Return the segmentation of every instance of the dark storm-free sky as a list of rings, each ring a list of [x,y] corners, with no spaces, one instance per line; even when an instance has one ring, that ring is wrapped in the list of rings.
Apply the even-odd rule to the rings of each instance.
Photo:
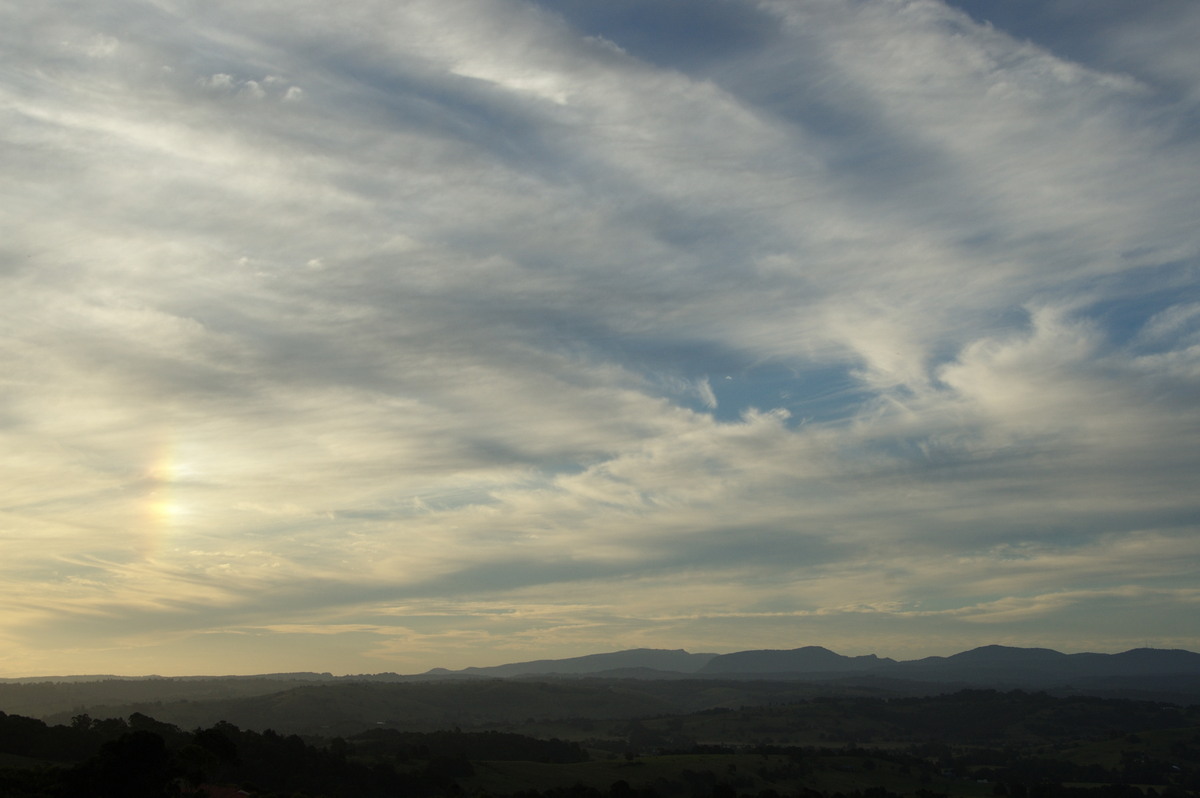
[[[348,3],[157,0],[2,2],[0,21],[0,674],[426,670],[645,646],[711,651],[810,645],[906,658],[998,643],[1108,652],[1143,645],[1200,649],[1200,149],[1200,4],[1178,0],[960,0],[418,0]]]

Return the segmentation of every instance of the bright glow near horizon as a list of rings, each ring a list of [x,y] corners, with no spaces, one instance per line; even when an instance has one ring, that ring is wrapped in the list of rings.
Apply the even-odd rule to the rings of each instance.
[[[905,659],[992,643],[1112,652],[1145,645],[1200,649],[1200,316],[1200,58],[1200,3],[1058,0],[471,0],[344,4],[117,0],[94,4],[0,4],[0,642],[0,676],[77,673],[407,672],[646,647],[712,652],[811,645]]]

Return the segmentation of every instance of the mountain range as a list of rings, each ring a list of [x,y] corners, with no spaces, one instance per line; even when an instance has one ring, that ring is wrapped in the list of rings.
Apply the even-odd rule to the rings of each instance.
[[[0,680],[0,711],[40,718],[49,723],[70,724],[83,713],[99,719],[144,715],[185,728],[198,728],[225,720],[241,727],[302,734],[352,734],[375,727],[428,731],[460,725],[483,729],[488,724],[539,723],[553,718],[609,719],[729,710],[737,707],[798,704],[824,698],[913,698],[953,694],[965,689],[1130,699],[1187,706],[1200,704],[1200,654],[1189,651],[1141,648],[1115,654],[1085,653],[1067,654],[1047,649],[989,645],[952,655],[903,661],[873,655],[845,656],[818,646],[721,654],[655,649],[631,650],[406,675],[387,673],[335,676],[328,673],[282,673],[247,676],[143,677],[48,677]]]
[[[1115,654],[1091,653],[1067,654],[1048,649],[988,645],[949,656],[934,656],[904,661],[874,655],[844,656],[817,645],[785,650],[750,650],[726,654],[692,653],[682,650],[636,649],[554,660],[540,660],[458,670],[434,669],[416,678],[514,678],[539,676],[668,679],[672,678],[721,679],[823,680],[868,677],[913,681],[1008,687],[1042,687],[1071,685],[1079,687],[1126,686],[1158,679],[1180,680],[1200,686],[1200,654],[1186,650],[1139,648]]]
[[[422,681],[542,677],[586,677],[654,679],[787,680],[813,681],[867,677],[923,682],[1016,687],[1061,685],[1114,680],[1194,679],[1200,688],[1200,653],[1178,649],[1139,648],[1115,654],[1093,653],[1066,654],[1049,649],[987,645],[949,656],[933,656],[912,660],[900,660],[874,655],[846,656],[817,645],[784,650],[768,649],[719,654],[645,648],[593,654],[561,659],[545,659],[455,670],[436,668],[420,674],[379,673],[338,676],[328,673],[297,672],[241,676],[141,677],[107,675],[0,678],[0,683],[129,681],[262,680],[271,682]]]

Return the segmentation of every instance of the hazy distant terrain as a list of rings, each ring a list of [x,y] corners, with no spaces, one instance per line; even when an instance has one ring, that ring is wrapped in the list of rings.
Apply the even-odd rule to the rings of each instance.
[[[624,669],[673,672],[691,674],[702,670],[713,660],[721,656],[716,654],[693,654],[682,650],[635,649],[625,651],[605,653],[555,660],[541,660],[488,667],[470,667],[457,672],[440,669],[430,672],[434,674],[461,674],[495,676],[513,676],[531,674],[592,674]]]
[[[395,796],[510,796],[514,798],[994,798],[1186,798],[1200,794],[1200,655],[1188,651],[1139,649],[1112,655],[987,646],[949,656],[902,662],[870,655],[850,657],[813,646],[789,650],[746,651],[723,655],[644,649],[408,675],[385,673],[343,676],[309,673],[187,678],[67,677],[0,683],[0,795],[16,798],[203,795],[212,783],[226,794],[384,798]]]
[[[67,724],[73,716],[125,717],[138,712],[187,729],[227,721],[246,728],[315,735],[343,735],[378,727],[415,730],[541,722],[566,718],[601,720],[734,709],[834,697],[908,698],[943,694],[967,688],[1044,690],[1055,694],[1134,698],[1186,705],[1200,702],[1200,655],[1189,651],[1141,649],[1117,654],[1064,654],[1048,650],[987,646],[955,655],[903,662],[872,656],[847,657],[812,646],[790,650],[748,651],[722,655],[643,649],[578,657],[409,675],[389,673],[343,676],[309,673],[248,676],[132,679],[96,677],[90,682],[64,678],[0,682],[0,710]]]
[[[392,798],[396,796],[512,796],[516,798],[772,798],[783,796],[802,798],[1184,798],[1200,794],[1200,706],[978,688],[922,697],[816,694],[813,683],[715,679],[655,681],[588,679],[495,679],[405,684],[355,681],[303,686],[275,695],[192,704],[272,722],[260,731],[233,720],[191,723],[164,719],[190,702],[160,706],[156,715],[133,711],[127,719],[78,715],[58,725],[0,712],[0,795],[10,798],[205,795],[200,785],[222,784],[220,795]],[[382,713],[424,718],[425,729],[405,729],[403,720],[362,723]],[[278,730],[273,721],[310,726],[303,737]],[[728,703],[699,710],[671,710],[688,703]]]

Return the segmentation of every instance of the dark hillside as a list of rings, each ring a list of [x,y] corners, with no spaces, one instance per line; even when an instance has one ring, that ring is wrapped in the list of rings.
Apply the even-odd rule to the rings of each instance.
[[[183,798],[190,795],[306,796],[310,798],[371,798],[463,796],[527,798],[964,798],[1187,798],[1200,794],[1200,708],[1085,697],[1057,698],[1042,693],[967,690],[950,695],[895,699],[834,697],[678,714],[558,722],[591,737],[573,740],[506,729],[417,732],[378,728],[344,736],[293,736],[221,722],[189,731],[144,715],[97,720],[79,715],[68,725],[53,726],[31,718],[0,714],[0,794],[7,798]],[[565,697],[549,687],[578,687],[574,680],[556,686],[526,684]],[[358,695],[361,702],[387,694],[367,690]],[[536,719],[503,724],[536,728]],[[321,700],[346,694],[334,689]]]
[[[285,677],[216,677],[212,678],[186,678],[106,679],[95,681],[28,681],[0,683],[0,710],[41,717],[77,712],[92,707],[137,705],[148,706],[163,702],[202,701],[221,699],[237,699],[269,694],[312,683],[311,679],[296,679]]]
[[[694,654],[683,650],[633,649],[624,651],[589,655],[565,659],[522,662],[489,667],[471,667],[458,671],[443,671],[443,673],[506,677],[526,675],[563,674],[591,674],[620,669],[646,669],[650,671],[667,671],[686,674],[697,672],[718,655],[698,653]]]
[[[738,652],[716,657],[706,664],[700,671],[704,675],[755,674],[784,674],[793,673],[816,674],[843,674],[849,672],[873,672],[895,661],[890,659],[881,659],[873,655],[846,657],[819,646],[810,646],[791,650],[763,650]]]
[[[676,711],[676,706],[648,691],[628,687],[622,682],[597,684],[574,681],[531,682],[492,679],[426,683],[345,683],[295,687],[275,694],[236,699],[163,703],[151,707],[157,716],[188,729],[226,719],[242,727],[321,735],[345,735],[380,726],[408,730],[427,730],[538,718],[572,716],[615,718]],[[89,710],[96,714],[120,713],[134,705]],[[65,720],[60,716],[52,716],[51,720]]]

